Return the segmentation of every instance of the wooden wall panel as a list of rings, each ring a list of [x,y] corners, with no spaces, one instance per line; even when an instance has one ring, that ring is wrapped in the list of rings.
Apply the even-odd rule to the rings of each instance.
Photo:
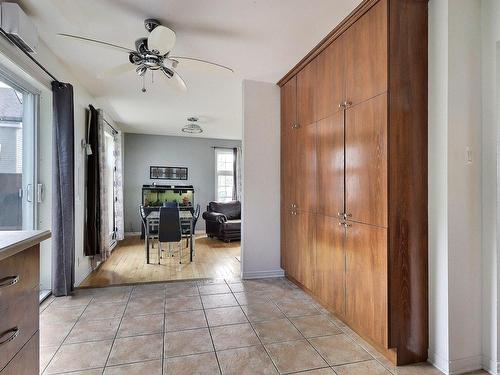
[[[383,94],[355,106],[346,111],[346,211],[350,220],[364,223],[387,227],[388,196],[387,181],[387,95]]]
[[[315,111],[315,100],[317,76],[317,64],[316,60],[313,60],[300,71],[297,76],[297,117],[299,125],[302,127],[309,125],[314,122],[316,118]]]
[[[345,250],[346,254],[346,320],[354,326],[357,331],[384,347],[388,348],[388,314],[387,257],[387,229],[364,224],[350,222],[347,230]]]
[[[341,111],[336,113],[332,116],[319,121],[317,127],[317,159],[318,171],[317,175],[318,185],[318,213],[333,217],[338,217],[338,213],[344,213],[344,113]]]
[[[387,91],[388,69],[388,39],[387,35],[388,29],[388,0],[381,0],[375,5],[349,29],[346,32],[346,100],[350,102],[354,105]]]
[[[345,48],[344,37],[341,36],[332,43],[316,58],[317,64],[316,105],[316,120],[320,120],[331,116],[342,109],[338,107],[345,99]]]
[[[317,218],[316,246],[315,287],[314,291],[320,300],[341,316],[345,316],[345,262],[344,237],[345,227],[339,225],[339,219],[326,216],[318,215]]]
[[[316,141],[317,125],[315,123],[305,126],[301,126],[293,131],[297,138],[296,149],[292,152],[296,154],[295,174],[296,202],[298,210],[302,212],[316,213],[319,199],[317,192],[317,168]]]

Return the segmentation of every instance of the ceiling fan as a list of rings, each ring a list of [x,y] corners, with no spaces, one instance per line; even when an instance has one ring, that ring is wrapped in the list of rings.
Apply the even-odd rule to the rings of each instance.
[[[197,58],[180,56],[170,56],[171,52],[175,45],[176,35],[174,31],[163,25],[156,19],[145,19],[144,26],[149,33],[149,37],[141,37],[135,41],[135,50],[107,42],[70,34],[60,33],[58,35],[64,37],[76,39],[82,41],[94,43],[128,53],[128,62],[110,69],[102,73],[100,77],[114,76],[134,70],[143,81],[142,92],[146,92],[145,81],[145,77],[147,72],[161,71],[180,91],[187,91],[186,83],[175,69],[184,61],[188,61],[201,64],[207,64],[213,67],[233,72],[231,68],[223,65]]]

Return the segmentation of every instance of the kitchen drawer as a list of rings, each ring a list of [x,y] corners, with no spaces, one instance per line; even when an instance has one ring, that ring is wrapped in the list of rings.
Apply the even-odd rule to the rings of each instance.
[[[38,330],[39,320],[39,313],[38,290],[32,287],[29,292],[20,297],[11,299],[10,304],[8,308],[0,312],[0,369],[2,369],[16,354],[33,335]]]
[[[38,332],[34,335],[33,335],[26,345],[22,348],[12,360],[1,372],[0,370],[0,375],[39,375],[39,334]]]
[[[0,262],[0,312],[9,306],[16,299],[25,295],[30,294],[33,288],[37,288],[39,283],[39,245],[37,245],[6,259]]]

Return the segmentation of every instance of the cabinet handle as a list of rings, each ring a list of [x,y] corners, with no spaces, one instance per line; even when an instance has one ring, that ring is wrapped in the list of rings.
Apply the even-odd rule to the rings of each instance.
[[[300,128],[300,124],[296,123],[295,123],[293,124],[292,125],[292,129],[296,129]]]
[[[343,109],[345,107],[344,104],[345,103],[339,103],[338,107],[340,108],[338,109]]]
[[[338,218],[341,218],[345,219],[346,215],[346,214],[342,212],[338,212],[337,215]]]
[[[344,226],[345,224],[345,222],[339,222],[338,225],[340,226]]]
[[[19,279],[19,276],[17,275],[15,276],[11,276],[0,279],[0,288],[8,287],[18,283]]]
[[[344,104],[344,108],[348,108],[352,106],[352,102],[350,101],[345,101]]]
[[[346,218],[348,217],[352,217],[352,214],[350,213],[346,213],[344,214]]]
[[[344,226],[347,228],[352,226],[352,224],[350,224],[346,222],[345,221]]]
[[[20,332],[20,329],[17,327],[15,327],[3,333],[0,337],[0,346],[1,346],[10,342],[17,338]]]

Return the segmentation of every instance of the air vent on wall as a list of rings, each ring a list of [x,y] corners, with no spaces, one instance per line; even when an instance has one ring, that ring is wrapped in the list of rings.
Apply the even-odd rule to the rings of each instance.
[[[16,3],[4,3],[6,2],[0,4],[0,21],[1,19],[0,27],[10,40],[26,51],[32,53],[36,53],[38,48],[38,34],[36,28],[30,19]]]

